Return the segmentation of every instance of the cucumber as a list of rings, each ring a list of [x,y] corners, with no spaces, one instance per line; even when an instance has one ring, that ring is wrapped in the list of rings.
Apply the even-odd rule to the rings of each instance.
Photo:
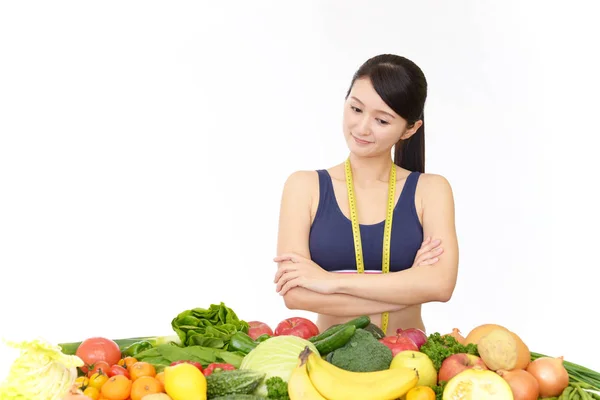
[[[265,397],[249,394],[232,394],[230,395],[220,396],[218,397],[210,398],[210,400],[263,400],[267,399]]]
[[[207,394],[209,399],[216,397],[235,394],[252,394],[263,381],[266,375],[265,373],[251,370],[241,370],[237,370],[225,371],[213,373],[206,377],[207,387]]]
[[[369,332],[378,340],[384,337],[385,337],[385,333],[376,325],[371,323],[364,327],[363,329]]]
[[[350,324],[348,325],[342,325],[342,329],[327,337],[319,341],[313,343],[321,355],[327,354],[343,346],[351,339],[357,329],[354,325]]]
[[[320,341],[338,332],[345,328],[345,326],[352,325],[357,329],[363,328],[369,325],[371,321],[368,316],[361,316],[345,323],[332,326],[320,334],[310,338],[309,341],[313,343]]]

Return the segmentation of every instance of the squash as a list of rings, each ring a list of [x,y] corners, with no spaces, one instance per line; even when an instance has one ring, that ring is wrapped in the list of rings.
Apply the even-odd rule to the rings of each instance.
[[[517,369],[525,369],[529,364],[531,360],[531,354],[528,347],[517,334],[500,325],[494,324],[484,324],[474,328],[465,338],[464,345],[471,344],[479,345],[482,338],[491,332],[498,329],[509,333],[516,342],[517,352],[517,360],[513,367],[508,370]]]
[[[449,380],[444,389],[442,396],[442,400],[454,400],[458,399],[465,400],[514,400],[512,390],[507,381],[495,372],[488,370],[473,369],[464,370],[453,377]]]

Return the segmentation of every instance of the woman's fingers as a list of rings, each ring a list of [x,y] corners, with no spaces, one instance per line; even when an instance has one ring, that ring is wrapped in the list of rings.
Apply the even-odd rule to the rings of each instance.
[[[276,292],[280,292],[286,283],[293,279],[297,278],[300,274],[296,271],[291,271],[284,274],[283,275],[277,282],[276,287]]]
[[[295,265],[293,264],[281,264],[278,268],[278,269],[275,275],[274,282],[275,283],[277,283],[285,273],[287,273],[291,271],[295,271],[297,269]]]
[[[438,257],[435,257],[427,259],[423,261],[422,261],[418,264],[416,264],[420,266],[427,265],[431,265],[439,261],[439,259]]]
[[[283,296],[291,289],[300,285],[300,278],[297,276],[288,280],[281,288],[282,289],[278,291],[281,296]]]
[[[425,261],[435,258],[437,259],[443,252],[443,248],[439,247],[437,247],[433,249],[422,253],[416,257],[415,264],[418,265],[427,265],[429,264],[424,264]]]

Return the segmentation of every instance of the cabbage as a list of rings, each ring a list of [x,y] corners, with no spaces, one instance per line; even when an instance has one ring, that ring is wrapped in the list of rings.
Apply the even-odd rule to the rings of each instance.
[[[21,350],[19,355],[13,363],[6,379],[0,385],[0,400],[27,400],[31,399],[42,400],[58,400],[63,398],[68,392],[77,377],[77,367],[84,366],[83,360],[76,356],[62,354],[60,346],[55,346],[40,339],[17,343],[6,341],[9,346]]]
[[[300,353],[308,346],[315,354],[320,355],[314,344],[305,339],[296,336],[288,335],[277,336],[272,337],[261,343],[245,356],[239,368],[244,369],[258,371],[265,373],[266,375],[262,383],[257,389],[255,394],[267,397],[266,380],[274,376],[278,376],[287,382],[293,370],[298,364]]]

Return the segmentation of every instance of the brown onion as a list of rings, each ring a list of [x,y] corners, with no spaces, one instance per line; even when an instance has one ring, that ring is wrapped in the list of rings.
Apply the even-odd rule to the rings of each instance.
[[[526,371],[530,373],[538,381],[539,387],[539,397],[558,397],[569,384],[569,376],[567,371],[563,364],[563,356],[559,357],[542,357],[533,361],[527,366]]]
[[[445,336],[451,336],[455,339],[456,339],[458,343],[463,344],[464,344],[465,340],[465,339],[461,334],[459,329],[457,328],[453,328],[452,332],[448,334],[444,335]]]
[[[535,377],[530,373],[521,369],[515,369],[509,371],[503,370],[499,370],[496,372],[506,380],[511,388],[515,400],[538,400],[540,393],[539,388],[539,384]]]

